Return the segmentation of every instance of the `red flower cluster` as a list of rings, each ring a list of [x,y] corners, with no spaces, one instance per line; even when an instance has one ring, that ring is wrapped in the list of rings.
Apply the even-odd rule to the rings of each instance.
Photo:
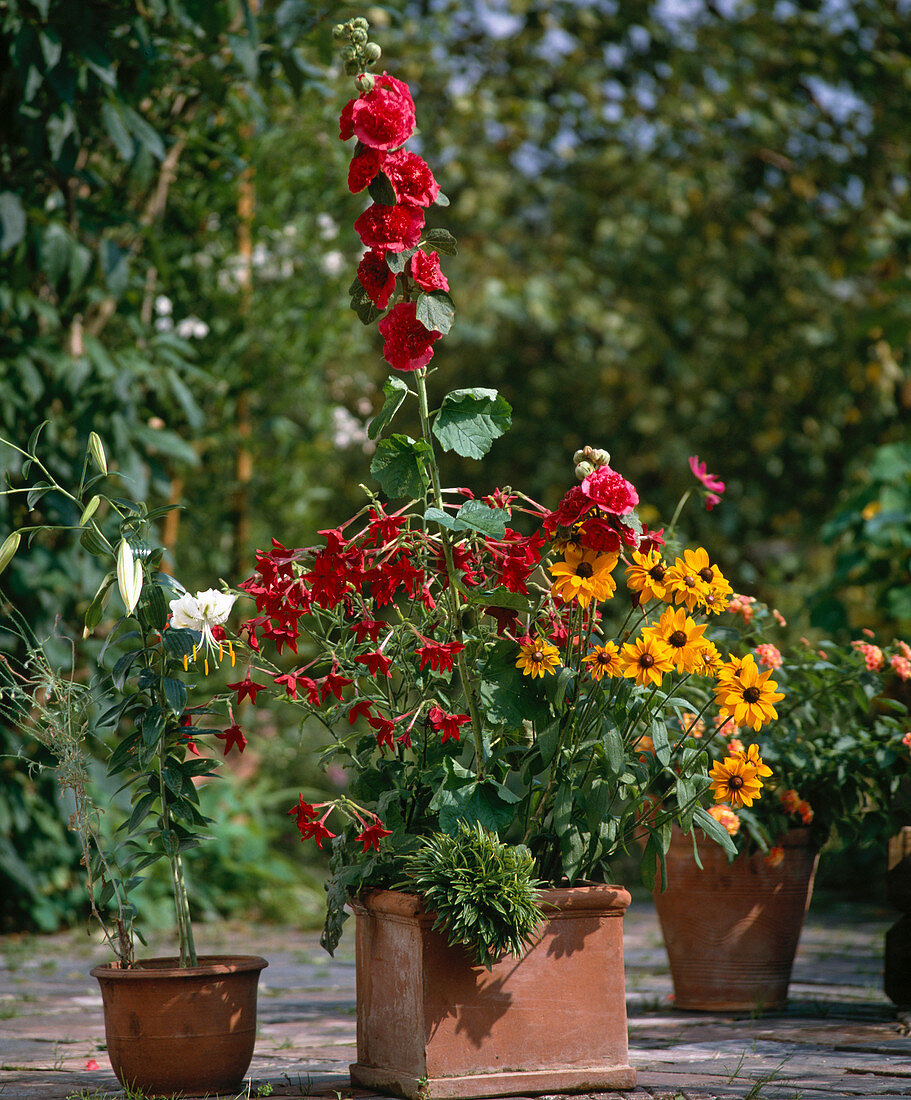
[[[637,490],[621,475],[604,464],[585,478],[581,485],[576,485],[569,489],[560,502],[557,509],[546,514],[542,523],[544,530],[552,537],[560,527],[572,531],[572,537],[585,548],[602,553],[617,553],[622,546],[641,547],[641,536],[621,518],[632,512],[639,500]],[[660,532],[646,536],[652,540],[652,544],[664,545]]]
[[[406,288],[408,275],[422,292],[448,291],[450,285],[441,271],[437,252],[426,253],[418,247],[425,219],[424,210],[436,201],[441,190],[426,162],[416,154],[400,147],[414,133],[414,105],[406,85],[385,74],[375,79],[372,89],[346,105],[339,120],[342,141],[356,135],[358,143],[349,168],[348,185],[351,192],[360,192],[382,173],[396,198],[394,205],[372,204],[355,222],[355,228],[368,250],[358,268],[358,280],[377,310],[387,309],[398,280],[387,264],[387,254],[414,251],[402,280]],[[416,317],[416,305],[405,297],[380,323],[380,330],[385,339],[383,353],[388,363],[396,370],[412,371],[425,367],[433,355],[433,344],[441,334],[424,326]]]

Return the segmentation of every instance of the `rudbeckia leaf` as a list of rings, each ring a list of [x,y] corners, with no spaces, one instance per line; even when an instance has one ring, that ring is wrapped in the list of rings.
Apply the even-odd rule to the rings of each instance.
[[[416,441],[406,435],[395,434],[380,442],[371,464],[370,471],[387,495],[394,498],[408,497],[414,499],[423,496],[429,484],[424,460],[429,450],[428,444],[422,440]]]
[[[380,437],[384,428],[390,423],[404,400],[408,392],[407,384],[397,377],[389,376],[383,387],[385,402],[379,413],[370,421],[367,430],[368,438],[374,440]]]
[[[444,399],[433,425],[433,432],[445,450],[454,451],[463,457],[480,459],[488,452],[494,440],[503,435],[509,429],[511,422],[511,405],[494,389],[475,388],[451,391]]]

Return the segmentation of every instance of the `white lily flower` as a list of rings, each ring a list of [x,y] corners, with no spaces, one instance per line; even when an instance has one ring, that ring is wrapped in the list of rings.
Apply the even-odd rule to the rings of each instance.
[[[168,603],[172,614],[171,625],[176,628],[189,629],[200,633],[202,645],[205,651],[217,649],[220,660],[224,647],[230,652],[232,668],[234,664],[234,649],[230,642],[220,642],[214,637],[213,628],[225,624],[236,599],[235,595],[212,589],[197,592],[195,596],[187,593]],[[192,660],[196,659],[197,647],[193,646]],[[205,661],[205,671],[208,675],[208,657]],[[183,663],[187,666],[186,656]]]

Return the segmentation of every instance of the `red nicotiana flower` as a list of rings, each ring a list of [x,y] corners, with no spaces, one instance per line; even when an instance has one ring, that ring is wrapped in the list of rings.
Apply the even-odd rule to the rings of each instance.
[[[355,841],[363,841],[363,853],[372,847],[374,850],[379,851],[379,840],[386,836],[392,835],[392,831],[385,828],[377,815],[373,815],[374,819],[372,824],[364,828],[362,832],[355,837]]]
[[[438,252],[426,253],[420,249],[412,255],[410,262],[410,270],[413,278],[421,289],[428,292],[436,290],[449,291],[449,284],[440,267]]]
[[[265,685],[258,684],[249,679],[249,672],[243,681],[226,684],[227,688],[236,692],[238,704],[248,697],[255,706],[257,693],[266,689]]]
[[[412,302],[400,302],[379,322],[378,329],[385,339],[383,350],[384,357],[393,369],[404,371],[413,371],[425,366],[433,356],[433,343],[442,335],[435,330],[428,330],[416,319],[416,304]]]
[[[418,154],[402,149],[388,154],[381,168],[393,187],[398,202],[423,207],[431,206],[438,197],[440,189],[428,165]]]
[[[384,546],[398,539],[400,533],[407,523],[407,518],[402,515],[387,516],[381,505],[371,510],[365,541],[365,545]]]
[[[369,619],[363,619],[350,625],[348,629],[354,632],[359,643],[363,643],[367,637],[376,644],[380,633],[386,624],[381,621],[377,621]]]
[[[415,649],[415,653],[419,656],[421,670],[429,665],[432,671],[452,671],[455,656],[465,648],[463,644],[458,642],[440,643],[428,641],[425,645]]]
[[[484,613],[495,619],[497,624],[496,628],[498,636],[503,636],[506,632],[515,634],[519,628],[519,616],[517,611],[493,606],[483,608]]]
[[[363,655],[359,655],[354,658],[356,662],[364,664],[367,668],[373,677],[381,673],[387,677],[391,677],[390,667],[392,663],[391,659],[379,651],[375,651]]]
[[[376,77],[372,90],[349,102],[343,109],[340,118],[340,138],[344,141],[355,135],[363,145],[382,150],[392,150],[404,144],[412,135],[415,125],[415,108],[408,85],[385,73]]]
[[[241,755],[246,747],[247,740],[239,727],[235,724],[229,727],[223,732],[216,732],[215,737],[225,742],[223,755],[227,756],[231,749],[236,745]]]
[[[402,252],[417,246],[425,219],[424,210],[418,207],[401,204],[391,206],[374,203],[356,219],[354,227],[366,247],[382,252]]]
[[[433,729],[442,734],[441,744],[445,744],[447,740],[451,739],[460,742],[460,727],[471,721],[470,716],[462,714],[457,715],[444,712],[439,706],[433,705],[428,715],[428,720]]]
[[[385,253],[372,250],[366,252],[357,269],[358,278],[366,293],[377,309],[384,310],[387,306],[396,285],[396,276],[387,265],[385,258]]]
[[[343,688],[353,683],[353,681],[342,676],[333,671],[324,676],[319,684],[319,689],[322,702],[332,693],[341,701]]]
[[[317,809],[322,807],[326,803],[314,805],[304,802],[302,795],[299,795],[299,804],[288,811],[289,815],[294,817],[296,825],[299,831],[301,840],[314,839],[318,847],[322,848],[322,840],[334,838],[336,834],[332,833],[324,823],[332,809],[331,804],[320,820],[317,820]]]
[[[621,475],[606,465],[597,468],[583,480],[581,487],[583,494],[601,509],[613,515],[622,516],[631,512],[639,502],[638,494],[635,488]]]
[[[375,715],[368,719],[368,724],[374,729],[378,746],[382,748],[387,745],[390,749],[394,748],[394,741],[395,723],[391,720],[379,715]]]
[[[382,151],[362,145],[356,152],[349,166],[348,179],[349,190],[353,193],[358,193],[368,186],[382,168],[385,156]]]
[[[362,699],[353,703],[348,712],[348,718],[349,724],[353,725],[360,716],[369,719],[372,715],[370,700]]]
[[[660,549],[665,545],[664,532],[664,527],[657,531],[652,531],[644,524],[638,547],[640,553],[644,554],[648,554],[651,549]]]

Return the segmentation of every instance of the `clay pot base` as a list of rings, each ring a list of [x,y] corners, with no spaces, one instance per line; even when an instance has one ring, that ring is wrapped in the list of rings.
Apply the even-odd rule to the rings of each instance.
[[[472,1098],[511,1096],[532,1096],[541,1094],[602,1092],[608,1089],[633,1089],[636,1083],[636,1073],[632,1067],[603,1066],[584,1069],[555,1069],[551,1071],[518,1071],[426,1079],[406,1076],[355,1063],[350,1066],[351,1084],[384,1091],[413,1100],[466,1100]]]

